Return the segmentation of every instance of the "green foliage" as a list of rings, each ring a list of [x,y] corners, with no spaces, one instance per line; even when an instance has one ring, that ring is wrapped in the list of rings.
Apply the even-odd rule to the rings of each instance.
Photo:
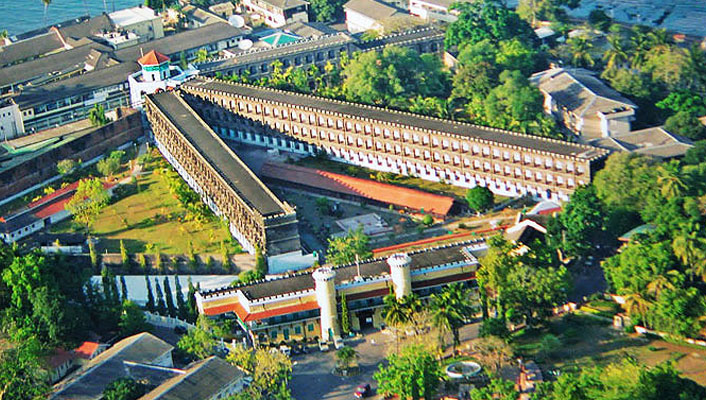
[[[459,330],[472,315],[473,311],[472,303],[470,299],[470,290],[464,284],[456,282],[444,287],[440,293],[431,295],[429,305],[434,326],[439,329],[440,341],[443,347],[444,341],[443,337],[445,333],[451,332],[453,336],[453,343],[455,347],[460,344]]]
[[[160,285],[157,279],[158,278],[154,278],[155,283],[156,297],[156,302],[155,309],[158,314],[163,316],[167,316],[167,310],[165,302],[164,294]]]
[[[198,313],[195,295],[196,289],[193,284],[190,276],[188,279],[188,292],[187,303],[188,315],[187,322],[194,323],[197,319]]]
[[[156,310],[156,305],[154,296],[150,280],[149,280],[148,276],[145,276],[146,289],[147,293],[147,299],[146,306],[147,310],[151,312],[155,312]]]
[[[91,110],[90,108],[88,117],[90,121],[93,126],[102,126],[106,124],[111,121],[106,117],[104,106],[100,104],[96,104]]]
[[[312,0],[310,3],[311,11],[315,17],[315,20],[319,22],[331,22],[343,16],[343,5],[346,1],[338,0]]]
[[[699,115],[685,111],[680,111],[665,120],[665,129],[670,132],[678,134],[694,140],[701,140],[706,139],[706,128],[699,119],[700,115]]]
[[[513,11],[507,8],[499,1],[489,0],[472,2],[457,2],[450,7],[458,13],[458,19],[447,27],[445,42],[445,47],[449,49],[456,46],[460,48],[469,43],[475,43],[487,39],[493,42],[497,42],[515,38],[525,43],[533,43],[535,36],[529,24],[523,20]]]
[[[620,363],[612,364],[602,367],[587,368],[576,374],[566,374],[559,376],[556,381],[546,384],[538,390],[533,399],[560,400],[584,400],[601,399],[610,400],[633,399],[655,400],[666,399],[684,399],[694,400],[704,398],[706,394],[706,389],[689,379],[680,377],[674,365],[670,363],[664,363],[651,368],[639,365],[632,360],[625,360]]]
[[[98,215],[108,203],[110,197],[99,178],[81,180],[73,197],[67,202],[65,207],[73,216],[73,220],[78,223],[85,225],[87,232]]]
[[[557,218],[560,232],[553,232],[559,248],[563,250],[564,254],[570,256],[575,256],[586,255],[591,251],[592,245],[602,236],[604,229],[604,212],[598,199],[594,186],[585,186],[577,189],[571,196],[571,200],[564,208]]]
[[[429,54],[420,55],[415,51],[405,47],[397,47],[391,46],[385,48],[381,53],[375,52],[358,53],[345,68],[343,72],[344,77],[343,88],[347,100],[377,105],[394,106],[404,105],[410,97],[420,96],[424,97],[445,96],[448,85],[447,73],[443,71],[441,62],[437,56]]]
[[[380,365],[378,371],[372,376],[378,383],[378,392],[384,396],[390,396],[395,395],[402,399],[410,399],[414,400],[434,398],[442,376],[441,369],[435,355],[430,349],[420,345],[410,345],[402,348],[399,354],[391,354],[388,358],[388,366]]]
[[[62,175],[64,175],[72,171],[77,165],[76,161],[75,161],[71,159],[62,159],[64,160],[60,160],[57,164],[57,172]]]
[[[120,378],[107,385],[103,392],[103,400],[137,400],[146,393],[146,386],[130,378]]]
[[[247,270],[242,272],[241,272],[238,277],[238,282],[245,284],[253,282],[259,280],[264,279],[265,275],[260,272],[256,270]]]
[[[255,270],[257,274],[262,276],[263,277],[266,275],[268,270],[266,261],[264,256],[263,256],[262,252],[259,248],[255,248]]]
[[[520,0],[517,9],[518,15],[533,26],[536,26],[537,21],[549,21],[557,23],[565,22],[569,19],[563,7],[576,8],[579,4],[579,0]]]
[[[127,250],[122,239],[120,241],[120,249],[121,261],[123,268],[129,268],[130,264],[130,258]]]
[[[480,337],[484,337],[493,336],[505,339],[509,338],[510,334],[507,324],[505,320],[501,318],[485,318],[480,326],[479,335]]]
[[[35,336],[29,335],[25,331],[15,337],[18,339],[0,353],[0,397],[4,399],[21,400],[37,400],[44,399],[51,391],[47,383],[47,376],[41,366],[40,358],[44,353],[40,342]]]
[[[489,385],[484,387],[471,390],[470,395],[471,400],[514,400],[518,398],[518,393],[515,388],[515,384],[511,381],[500,378],[495,379],[491,379]]]
[[[291,400],[291,394],[286,386],[286,382],[290,379],[292,371],[292,363],[291,359],[280,352],[261,348],[254,351],[243,347],[238,346],[230,352],[226,359],[230,363],[239,367],[246,371],[254,379],[250,386],[237,397],[238,400],[265,399],[262,394],[269,393],[272,399],[286,399]]]
[[[356,360],[359,356],[356,350],[351,347],[346,345],[344,346],[336,352],[336,357],[338,364],[341,369],[346,370],[350,367],[351,363]]]
[[[483,211],[493,206],[494,202],[494,197],[492,192],[486,187],[477,186],[467,190],[465,198],[468,204],[471,209],[479,211]]]
[[[96,167],[97,169],[104,177],[109,177],[115,174],[120,168],[120,163],[119,159],[109,157],[99,160]]]
[[[120,316],[120,320],[118,325],[120,330],[120,337],[126,337],[131,336],[143,332],[150,331],[150,325],[146,322],[144,314],[138,305],[129,300],[125,300],[122,305],[122,312]]]
[[[500,85],[490,90],[487,97],[474,96],[467,105],[466,112],[473,121],[482,125],[542,136],[553,137],[561,137],[561,133],[555,129],[554,120],[543,113],[543,96],[536,87],[532,86],[527,79],[518,71],[506,71],[501,72],[499,77]]]
[[[611,19],[603,10],[595,9],[590,12],[588,16],[588,21],[591,27],[599,30],[604,32],[608,30],[612,23]]]
[[[687,151],[682,161],[686,164],[691,164],[695,165],[700,163],[706,160],[706,140],[701,140],[694,143],[693,147],[688,150]]]
[[[207,50],[203,48],[201,48],[196,52],[195,61],[196,62],[198,63],[208,61],[209,57],[210,58],[209,54]]]
[[[175,284],[176,302],[177,316],[180,320],[187,321],[189,320],[189,311],[188,306],[184,297],[184,294],[179,280],[179,276],[175,274]]]
[[[166,306],[168,315],[173,318],[177,316],[177,311],[174,304],[174,300],[168,276],[165,276],[163,281],[164,285],[164,290],[166,301]]]
[[[212,327],[210,322],[207,317],[200,315],[197,320],[195,328],[188,330],[187,334],[183,335],[177,344],[178,348],[196,359],[203,359],[208,357],[213,354],[216,344],[216,339],[212,332]]]
[[[342,293],[341,296],[341,329],[344,335],[350,333],[350,323],[349,312],[346,299],[345,293]]]
[[[326,260],[333,265],[340,265],[352,263],[356,261],[356,259],[363,260],[370,258],[372,254],[369,249],[369,237],[364,234],[362,226],[354,231],[349,231],[347,235],[343,237],[328,238],[328,246]]]
[[[431,226],[434,222],[433,218],[431,215],[427,214],[423,216],[422,223],[426,226]]]
[[[546,358],[550,358],[561,348],[562,344],[558,337],[552,334],[546,334],[541,338],[539,345],[539,351],[542,356]]]

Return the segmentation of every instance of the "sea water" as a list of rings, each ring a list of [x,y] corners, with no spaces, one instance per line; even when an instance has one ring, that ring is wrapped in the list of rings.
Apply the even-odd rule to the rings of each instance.
[[[45,25],[44,4],[42,0],[0,0],[0,31],[6,29],[10,36],[40,28],[46,25],[51,25],[86,15],[95,16],[105,12],[110,12],[143,4],[145,0],[52,0],[47,8]]]

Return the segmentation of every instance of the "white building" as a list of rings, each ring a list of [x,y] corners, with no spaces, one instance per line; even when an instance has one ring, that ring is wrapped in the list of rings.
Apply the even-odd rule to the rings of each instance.
[[[405,16],[405,14],[398,9],[382,2],[374,0],[350,0],[344,5],[344,9],[346,17],[346,26],[349,32],[354,33],[358,33],[371,30],[384,31],[382,21],[387,19]]]
[[[295,22],[308,22],[308,14],[309,2],[302,0],[243,0],[243,5],[247,11],[261,17],[268,26],[276,28]]]
[[[170,90],[177,87],[192,76],[198,74],[198,71],[190,65],[185,72],[177,65],[170,65],[170,58],[154,50],[146,54],[137,61],[141,68],[141,70],[128,76],[128,81],[130,89],[130,100],[132,107],[139,107],[143,104],[145,94],[152,94],[161,91]]]
[[[456,1],[448,0],[409,0],[409,10],[410,14],[421,18],[427,21],[440,20],[438,21],[452,22],[456,21],[457,17],[454,12],[449,12],[449,7]]]
[[[164,33],[161,18],[150,8],[142,6],[138,6],[113,12],[108,15],[115,25],[118,31],[124,31],[131,32],[139,36],[141,42],[145,42],[164,37]]]
[[[16,137],[23,136],[25,133],[23,121],[19,106],[11,99],[0,100],[0,140],[5,141]]]
[[[530,82],[537,87],[545,97],[544,108],[546,113],[552,115],[560,121],[570,130],[586,141],[602,137],[609,137],[625,134],[631,131],[631,123],[634,119],[636,105],[602,82],[590,71],[580,68],[565,69],[561,68],[554,68],[531,75]]]

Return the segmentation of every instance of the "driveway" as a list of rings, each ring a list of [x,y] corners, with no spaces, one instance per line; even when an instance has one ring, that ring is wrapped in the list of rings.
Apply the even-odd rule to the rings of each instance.
[[[378,369],[378,365],[384,362],[389,348],[395,345],[394,336],[387,332],[374,330],[367,333],[361,337],[347,341],[346,344],[352,347],[358,352],[361,371],[359,375],[352,377],[340,377],[332,374],[335,364],[335,349],[325,353],[317,351],[307,354],[291,357],[294,362],[292,379],[290,386],[294,398],[302,400],[352,400],[355,387],[362,383],[370,383],[375,391],[378,383],[371,377]],[[461,330],[460,335],[462,343],[477,338],[479,323],[465,325]],[[381,395],[370,399],[382,399]]]

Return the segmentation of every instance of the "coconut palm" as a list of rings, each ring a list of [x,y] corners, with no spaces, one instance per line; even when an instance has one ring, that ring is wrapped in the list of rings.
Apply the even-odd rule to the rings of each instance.
[[[383,315],[386,324],[396,330],[398,329],[409,320],[409,314],[403,302],[399,301],[392,292],[383,299],[384,304],[383,309]],[[396,345],[399,347],[400,336],[398,331],[396,335]]]
[[[623,305],[629,316],[638,315],[642,322],[649,326],[649,322],[647,321],[647,317],[649,309],[652,305],[652,301],[646,297],[642,293],[636,292],[638,293],[632,293],[624,296],[625,302]]]
[[[661,189],[660,190],[663,196],[668,199],[679,197],[687,190],[687,186],[683,181],[680,167],[678,161],[674,160],[670,162],[662,165],[658,169],[658,173],[657,182]]]
[[[572,55],[571,62],[574,66],[580,67],[584,66],[589,67],[593,66],[595,63],[590,53],[590,51],[593,46],[586,36],[577,36],[579,37],[570,38],[568,42],[571,55]]]
[[[694,276],[700,276],[706,280],[706,239],[701,232],[700,225],[694,224],[695,225],[683,228],[680,233],[675,236],[672,242],[672,249],[674,253],[682,262],[687,268],[693,280]]]
[[[680,272],[675,270],[669,270],[665,274],[659,275],[650,282],[647,286],[647,293],[654,296],[656,298],[658,298],[661,291],[665,289],[674,290],[676,286],[674,282],[678,280],[681,276]]]
[[[632,52],[631,67],[638,69],[643,66],[646,60],[646,57],[650,47],[649,39],[645,28],[640,26],[634,26],[632,30],[632,34],[630,39]]]
[[[457,310],[452,306],[453,300],[448,292],[443,291],[437,294],[433,294],[430,299],[430,307],[432,311],[432,318],[434,325],[439,331],[439,341],[441,345],[442,349],[445,344],[444,338],[448,332],[452,332],[458,321],[461,317]],[[456,345],[456,341],[454,339],[454,346]]]
[[[628,61],[629,55],[626,49],[621,37],[618,35],[611,35],[607,38],[610,45],[610,48],[604,53],[603,60],[606,61],[606,70],[613,70],[619,68]]]
[[[688,86],[692,89],[698,91],[702,91],[706,89],[706,53],[696,43],[686,50],[687,62],[686,68],[689,73],[685,76],[691,80]]]
[[[665,28],[655,29],[651,31],[647,34],[647,38],[649,46],[653,49],[660,48],[664,48],[669,47],[670,43],[669,35]]]

